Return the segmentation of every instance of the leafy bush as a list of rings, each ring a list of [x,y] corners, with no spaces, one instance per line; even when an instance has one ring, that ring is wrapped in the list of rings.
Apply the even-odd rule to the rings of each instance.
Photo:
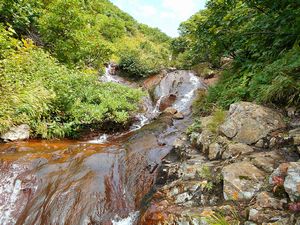
[[[259,103],[270,104],[270,103],[283,106],[286,105],[299,105],[300,99],[300,50],[298,46],[284,53],[283,53],[279,59],[274,61],[273,63],[267,64],[263,67],[259,65],[253,64],[251,68],[233,69],[224,73],[219,83],[215,86],[210,88],[208,97],[206,101],[211,102],[215,102],[219,105],[226,108],[227,107],[234,102],[241,101],[255,101]]]
[[[169,46],[170,38],[158,29],[149,27],[136,21],[129,15],[123,12],[108,0],[91,0],[87,1],[69,0],[53,0],[49,1],[39,0],[5,0],[0,3],[0,22],[6,25],[8,21],[17,32],[14,35],[21,38],[25,35],[47,50],[61,62],[72,68],[76,68],[84,71],[89,70],[103,70],[104,64],[113,59],[121,59],[123,69],[133,77],[139,78],[158,71],[167,65],[169,54],[168,50]],[[131,46],[130,43],[136,43]]]
[[[0,59],[2,59],[4,58],[15,50],[17,49],[21,42],[16,39],[12,37],[15,33],[15,32],[11,27],[5,28],[0,22]]]
[[[119,62],[120,68],[132,78],[137,78],[146,77],[152,74],[159,72],[160,70],[168,65],[168,59],[169,53],[167,50],[160,46],[155,45],[145,38],[141,36],[134,39],[130,39],[126,38],[122,40],[119,44],[120,48],[119,57]]]
[[[39,19],[39,30],[47,47],[54,51],[56,57],[62,62],[69,64],[83,67],[84,65],[91,66],[95,68],[101,68],[104,62],[107,62],[113,52],[113,45],[101,35],[101,31],[105,31],[104,36],[108,36],[107,32],[113,30],[108,28],[107,31],[105,26],[107,21],[105,16],[89,14],[84,10],[89,10],[82,2],[74,0],[57,0],[51,2],[43,12],[43,14]],[[112,36],[115,35],[111,33]]]
[[[21,34],[25,34],[28,32],[32,25],[35,25],[38,17],[39,17],[42,6],[42,2],[38,0],[1,0],[0,7],[0,22],[3,22],[8,23],[16,30],[19,35]]]
[[[198,91],[197,95],[193,103],[192,108],[193,114],[196,116],[206,116],[210,114],[213,110],[214,109],[214,105],[208,102],[207,98],[207,94],[208,95],[206,90],[201,90],[199,91]]]
[[[97,77],[80,73],[69,69],[57,63],[55,59],[42,50],[36,47],[31,42],[26,42],[23,48],[0,61],[0,81],[1,85],[0,94],[0,133],[4,132],[10,127],[22,123],[29,123],[35,135],[40,137],[47,138],[70,136],[74,135],[83,125],[100,124],[110,122],[123,125],[130,119],[130,112],[137,110],[137,104],[142,95],[141,91],[128,88],[118,84],[98,82]]]

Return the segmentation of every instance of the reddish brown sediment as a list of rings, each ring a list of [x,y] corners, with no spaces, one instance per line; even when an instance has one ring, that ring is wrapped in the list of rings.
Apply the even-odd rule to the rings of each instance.
[[[110,224],[117,218],[127,218],[132,212],[139,211],[142,207],[145,196],[149,193],[155,182],[158,168],[162,160],[170,151],[174,141],[191,122],[189,114],[190,107],[184,109],[185,117],[182,121],[173,121],[170,115],[161,115],[140,129],[122,134],[111,135],[106,143],[98,144],[93,144],[86,140],[55,140],[51,141],[35,140],[0,144],[0,224],[73,224]],[[189,82],[189,78],[177,83],[179,96],[184,96],[192,88],[198,89],[201,86],[191,86],[184,82]],[[173,83],[177,76],[192,75],[182,70],[178,75],[170,74],[173,78],[168,80]],[[180,104],[180,99],[176,99],[177,104]],[[169,85],[175,90],[176,86]],[[192,101],[192,96],[188,101]]]

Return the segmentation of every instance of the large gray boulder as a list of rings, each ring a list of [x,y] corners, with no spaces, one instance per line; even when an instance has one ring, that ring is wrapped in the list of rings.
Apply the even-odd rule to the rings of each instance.
[[[253,103],[247,102],[241,102],[230,105],[229,113],[224,123],[220,126],[220,130],[223,134],[229,138],[231,138],[235,141],[247,144],[253,144],[262,138],[266,137],[270,132],[278,129],[283,128],[286,126],[281,115],[273,110]]]
[[[223,192],[225,200],[249,200],[259,191],[263,184],[265,179],[265,173],[253,165],[249,162],[237,162],[239,163],[234,163],[224,167],[222,173],[224,181]]]
[[[27,124],[23,124],[15,127],[12,127],[8,132],[2,135],[1,134],[1,139],[5,141],[5,142],[12,141],[22,140],[29,139],[30,135],[30,128]]]

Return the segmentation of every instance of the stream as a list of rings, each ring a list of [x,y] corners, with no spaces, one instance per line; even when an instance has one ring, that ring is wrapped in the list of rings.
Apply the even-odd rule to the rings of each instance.
[[[170,151],[175,140],[191,123],[191,105],[198,89],[205,88],[201,80],[189,71],[175,71],[152,77],[139,84],[127,81],[115,75],[111,75],[107,69],[105,76],[101,77],[102,82],[116,82],[135,87],[141,86],[145,89],[151,91],[151,98],[148,96],[143,99],[141,107],[143,110],[136,115],[136,120],[129,131],[113,135],[101,134],[90,140],[32,140],[0,144],[0,225],[7,225],[15,224],[40,225],[53,224],[84,225],[92,224],[115,225],[124,225],[135,224],[140,215],[140,210],[144,203],[144,199],[154,185],[157,172],[162,160]],[[161,113],[167,106],[171,106],[184,115],[184,119],[175,120],[169,115]]]

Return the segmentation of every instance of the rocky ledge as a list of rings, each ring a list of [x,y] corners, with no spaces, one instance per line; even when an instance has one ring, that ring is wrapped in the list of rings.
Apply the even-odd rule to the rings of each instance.
[[[291,124],[285,122],[283,115],[269,108],[247,102],[241,102],[232,105],[224,121],[218,125],[216,130],[210,125],[215,124],[213,116],[200,118],[201,125],[197,132],[187,134],[176,140],[172,151],[164,160],[157,180],[155,189],[141,218],[139,224],[162,224],[199,224],[208,225],[212,224],[277,225],[300,225],[300,163],[299,159],[300,145],[300,127],[295,123]]]

